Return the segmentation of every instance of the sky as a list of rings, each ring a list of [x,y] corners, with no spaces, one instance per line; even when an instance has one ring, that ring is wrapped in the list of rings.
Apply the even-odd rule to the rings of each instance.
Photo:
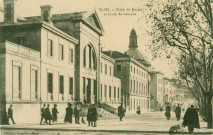
[[[170,60],[158,58],[153,60],[152,55],[148,47],[149,42],[150,44],[151,37],[146,33],[147,29],[149,29],[149,25],[145,23],[144,14],[141,10],[146,3],[147,5],[147,0],[17,0],[18,15],[23,17],[32,16],[38,16],[41,14],[40,7],[42,5],[52,5],[52,13],[55,14],[75,12],[82,11],[87,11],[96,10],[105,31],[104,35],[101,39],[103,46],[103,50],[116,50],[122,52],[128,51],[129,40],[129,36],[131,29],[135,29],[138,36],[138,48],[148,59],[151,63],[153,68],[156,70],[162,71],[167,77],[172,78],[176,65]],[[0,0],[0,6],[3,6],[3,0]],[[123,15],[117,15],[121,13]],[[139,22],[139,18],[141,18]],[[131,10],[134,9],[134,11]]]

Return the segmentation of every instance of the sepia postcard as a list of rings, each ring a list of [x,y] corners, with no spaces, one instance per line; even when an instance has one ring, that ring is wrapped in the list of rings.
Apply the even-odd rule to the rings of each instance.
[[[0,134],[5,135],[68,135],[77,134],[100,135],[104,134],[125,135],[134,134],[153,135],[186,134],[212,134],[213,80],[213,4],[212,0],[109,0],[0,0],[0,123]]]

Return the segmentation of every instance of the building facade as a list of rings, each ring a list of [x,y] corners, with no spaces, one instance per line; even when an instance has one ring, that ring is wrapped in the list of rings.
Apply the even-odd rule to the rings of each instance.
[[[54,104],[58,104],[58,110],[60,111],[59,118],[63,119],[66,107],[68,102],[84,104],[84,105],[96,103],[99,101],[120,103],[121,99],[121,86],[120,79],[114,77],[113,68],[114,70],[114,60],[102,54],[100,50],[101,46],[101,36],[103,36],[103,29],[97,14],[96,11],[86,12],[71,13],[52,15],[52,7],[49,5],[41,6],[41,16],[37,16],[21,18],[17,16],[16,0],[4,0],[4,8],[7,9],[4,13],[4,22],[0,23],[0,41],[1,45],[0,56],[1,67],[0,76],[1,83],[0,87],[1,101],[1,111],[7,111],[10,104],[14,104],[14,116],[17,123],[26,123],[35,122],[39,123],[40,119],[40,109],[43,103],[50,104],[51,109]],[[105,100],[99,95],[101,83],[100,80],[103,80],[102,84],[107,86],[107,95]],[[107,64],[108,69],[107,74],[101,74],[100,67],[100,61]],[[105,81],[103,79],[106,78],[110,80]],[[27,119],[22,119],[24,117]]]
[[[152,111],[156,109],[154,108],[162,108],[164,104],[164,92],[163,88],[164,90],[163,79],[163,74],[160,72],[156,71],[152,71],[151,74],[150,88],[151,94],[151,105]]]
[[[137,108],[140,108],[142,112],[148,112],[150,109],[150,96],[149,85],[150,77],[149,70],[150,64],[138,49],[137,41],[137,37],[136,30],[132,29],[129,36],[130,40],[129,44],[129,48],[125,54],[115,51],[104,51],[103,53],[114,59],[115,59],[115,67],[114,72],[115,76],[121,79],[122,100],[123,103],[126,108],[127,112],[134,113],[136,112]]]
[[[106,55],[102,53],[101,56],[101,64],[100,68],[101,76],[99,94],[99,98],[101,103],[107,103],[107,104],[117,108],[121,101],[121,80],[119,78],[115,77],[114,76],[114,68],[115,60]]]

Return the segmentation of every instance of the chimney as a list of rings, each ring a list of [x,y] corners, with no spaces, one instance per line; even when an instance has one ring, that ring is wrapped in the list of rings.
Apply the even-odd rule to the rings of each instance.
[[[17,21],[17,9],[16,4],[17,0],[4,0],[4,22],[16,23]]]
[[[113,53],[111,49],[109,52],[110,57],[112,57],[112,53]]]
[[[42,21],[44,21],[48,23],[52,23],[52,9],[51,11],[52,7],[51,5],[42,5],[44,6],[40,6],[41,10],[41,15]]]

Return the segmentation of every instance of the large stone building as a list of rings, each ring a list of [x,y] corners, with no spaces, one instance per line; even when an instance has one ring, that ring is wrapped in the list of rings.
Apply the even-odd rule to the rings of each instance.
[[[135,113],[138,107],[140,106],[141,111],[146,112],[150,111],[150,98],[149,83],[150,79],[149,70],[150,64],[138,49],[137,41],[137,37],[136,33],[134,29],[130,32],[130,40],[129,47],[128,51],[124,54],[116,51],[104,51],[103,53],[109,56],[114,59],[115,59],[115,66],[114,73],[115,71],[115,76],[120,78],[121,80],[122,99],[123,103],[126,108],[127,112],[131,112]]]
[[[151,101],[151,108],[152,110],[156,108],[156,107],[158,108],[163,106],[164,104],[163,99],[164,93],[163,88],[164,90],[163,79],[163,74],[161,72],[155,71],[151,71],[151,78],[150,85]]]
[[[24,18],[17,16],[16,0],[4,0],[4,22],[0,23],[0,41],[1,45],[0,56],[0,84],[1,106],[1,111],[6,111],[6,110],[10,104],[14,104],[14,113],[17,123],[28,122],[39,122],[40,116],[40,108],[43,103],[47,103],[51,106],[57,102],[60,113],[59,118],[63,118],[65,114],[64,113],[67,102],[73,102],[82,104],[92,104],[103,100],[100,95],[101,91],[101,77],[108,78],[108,82],[102,81],[102,85],[107,85],[107,88],[113,90],[110,95],[110,90],[107,91],[108,94],[105,102],[110,102],[114,101],[120,103],[121,93],[120,79],[116,78],[113,73],[114,65],[114,60],[102,54],[100,50],[101,46],[101,37],[104,31],[101,24],[96,11],[71,13],[52,15],[51,11],[52,7],[48,5],[41,6],[41,16],[26,17]],[[107,74],[101,75],[100,61],[107,64]],[[25,119],[22,118],[24,114]]]

